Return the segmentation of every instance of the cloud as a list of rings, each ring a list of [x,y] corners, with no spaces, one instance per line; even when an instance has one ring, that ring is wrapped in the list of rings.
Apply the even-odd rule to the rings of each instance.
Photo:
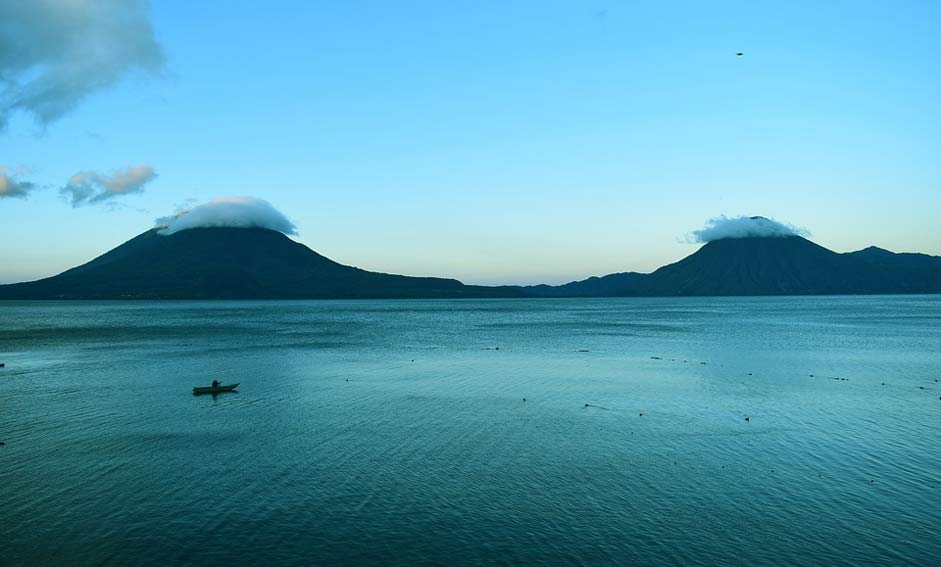
[[[75,174],[70,178],[68,184],[60,189],[61,193],[69,198],[73,207],[101,203],[124,195],[142,192],[145,185],[158,176],[152,167],[147,165],[140,165],[124,169],[117,170],[110,175],[103,175],[93,171],[82,171]]]
[[[703,229],[692,231],[686,239],[691,242],[709,242],[717,240],[732,238],[809,236],[809,232],[805,229],[760,216],[749,216],[728,217],[723,215],[708,220]]]
[[[0,198],[26,198],[30,192],[38,188],[36,184],[31,182],[19,180],[14,171],[0,165]]]
[[[163,227],[158,232],[164,235],[169,235],[180,231],[194,228],[207,227],[264,228],[292,235],[297,233],[295,225],[283,214],[266,201],[255,197],[244,196],[219,198],[168,217],[163,217],[156,220],[157,227]]]
[[[162,70],[165,55],[156,41],[148,15],[148,3],[144,0],[0,0],[0,130],[4,127],[13,113],[20,111],[32,115],[43,127],[63,116],[89,94],[110,86],[131,70],[137,69],[152,72]]]

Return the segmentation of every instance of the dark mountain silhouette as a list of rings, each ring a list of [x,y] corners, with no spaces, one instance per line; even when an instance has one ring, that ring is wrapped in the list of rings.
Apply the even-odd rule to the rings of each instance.
[[[524,289],[530,295],[541,297],[595,297],[623,295],[624,290],[631,289],[641,280],[648,275],[631,271],[600,276],[594,276],[584,280],[572,282],[557,286],[543,285],[530,286]]]
[[[870,263],[881,265],[893,268],[905,268],[925,270],[937,270],[941,269],[941,257],[917,253],[896,253],[880,248],[873,246],[862,250],[845,254],[848,256],[864,260]]]
[[[836,253],[799,236],[728,238],[706,243],[696,252],[678,262],[662,267],[650,274],[622,273],[574,282],[560,286],[538,286],[525,288],[530,295],[547,296],[707,296],[918,293],[941,293],[941,258],[917,254],[896,254],[876,248],[845,254]]]
[[[845,255],[862,260],[870,264],[890,269],[898,277],[903,279],[906,286],[915,289],[920,288],[935,292],[941,292],[941,257],[917,253],[895,253],[873,246],[862,250]]]
[[[0,286],[0,299],[115,299],[332,298],[433,298],[659,296],[941,293],[941,257],[918,254],[897,254],[874,247],[846,254],[835,253],[799,236],[728,238],[709,242],[688,257],[648,274],[626,272],[591,278],[559,286],[501,287],[468,286],[454,279],[403,276],[371,272],[332,261],[279,232],[257,228],[196,228],[165,236],[152,229],[85,264],[49,278],[30,282]]]
[[[217,228],[194,228],[165,236],[152,229],[87,263],[52,277],[32,282],[0,286],[0,299],[27,299],[204,298],[440,298],[520,296],[522,292],[512,287],[497,288],[465,285],[454,279],[403,276],[371,272],[337,263],[292,240],[280,232],[257,228]]]

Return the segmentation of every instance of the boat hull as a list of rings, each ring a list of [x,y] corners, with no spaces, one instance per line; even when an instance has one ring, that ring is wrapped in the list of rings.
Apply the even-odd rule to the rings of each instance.
[[[215,387],[193,387],[193,395],[211,394],[215,394],[235,391],[239,384],[238,383],[234,384]]]

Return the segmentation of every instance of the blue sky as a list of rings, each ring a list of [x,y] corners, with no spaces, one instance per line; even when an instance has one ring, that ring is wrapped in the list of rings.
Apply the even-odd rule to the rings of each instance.
[[[619,271],[648,271],[695,251],[684,236],[717,215],[761,214],[808,229],[814,241],[841,252],[874,245],[941,255],[941,39],[936,32],[941,4],[934,2],[308,2],[160,2],[143,8],[163,57],[162,67],[133,68],[44,125],[30,112],[13,110],[0,137],[0,164],[39,187],[24,198],[0,198],[0,283],[37,278],[80,264],[153,226],[154,219],[187,205],[225,196],[248,195],[269,200],[298,226],[297,240],[338,261],[374,270],[454,277],[473,283],[553,283]],[[78,172],[110,172],[146,164],[157,175],[138,192],[74,208],[58,191]],[[24,81],[42,68],[19,70]]]

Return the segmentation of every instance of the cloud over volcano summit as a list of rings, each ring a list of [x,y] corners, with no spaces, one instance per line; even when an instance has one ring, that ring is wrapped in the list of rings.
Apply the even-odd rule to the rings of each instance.
[[[297,234],[296,226],[282,213],[265,200],[254,197],[244,196],[240,197],[226,197],[213,200],[207,203],[179,212],[174,215],[157,219],[156,224],[160,227],[159,234],[168,235],[184,230],[205,227],[264,228],[290,235]]]
[[[746,216],[728,217],[722,215],[708,220],[703,228],[691,232],[687,239],[691,242],[698,242],[702,243],[731,238],[776,237],[809,236],[810,232],[805,229],[760,216]]]

